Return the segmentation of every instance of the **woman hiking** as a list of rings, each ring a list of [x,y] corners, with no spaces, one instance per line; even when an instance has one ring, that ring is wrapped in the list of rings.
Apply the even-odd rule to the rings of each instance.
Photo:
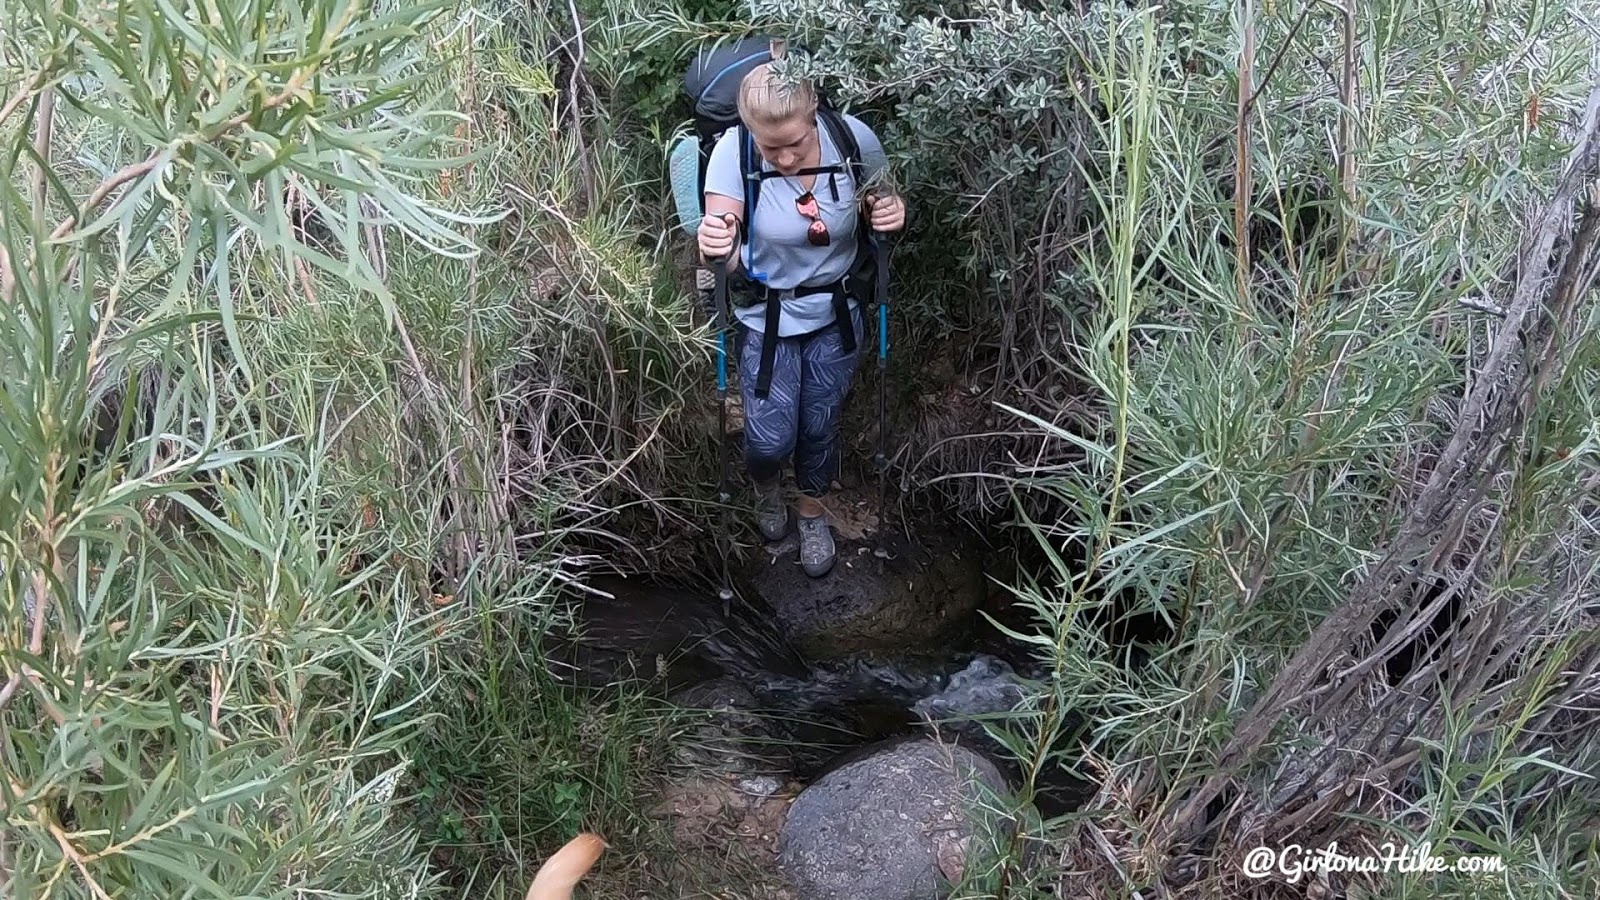
[[[746,185],[741,173],[740,130],[731,128],[714,146],[705,174],[705,214],[698,227],[698,247],[705,265],[729,256],[729,273],[743,270],[759,303],[735,309],[742,337],[738,368],[744,406],[746,467],[757,489],[757,524],[767,541],[780,540],[787,531],[788,509],[780,489],[783,465],[792,457],[799,494],[796,500],[801,564],[811,578],[827,574],[836,560],[835,542],[826,518],[826,497],[840,466],[839,429],[843,404],[855,372],[864,336],[863,311],[847,279],[869,234],[860,233],[860,211],[865,208],[871,230],[897,232],[905,222],[905,202],[894,193],[860,194],[839,147],[819,116],[817,95],[809,82],[782,83],[769,63],[753,68],[741,81],[737,109],[758,154],[761,181],[751,223],[744,222]],[[843,115],[865,162],[884,159],[880,140],[859,118]],[[863,173],[868,182],[877,174],[868,163]]]

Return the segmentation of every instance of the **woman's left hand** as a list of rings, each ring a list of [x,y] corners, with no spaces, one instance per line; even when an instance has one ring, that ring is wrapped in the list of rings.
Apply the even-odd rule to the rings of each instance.
[[[905,225],[905,203],[896,193],[886,195],[872,195],[869,199],[869,221],[873,230],[879,232],[897,232]]]

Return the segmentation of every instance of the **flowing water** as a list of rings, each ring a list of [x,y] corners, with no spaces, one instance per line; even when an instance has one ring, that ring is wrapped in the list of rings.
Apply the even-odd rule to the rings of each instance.
[[[1022,647],[984,644],[1007,654],[978,651],[974,640],[930,651],[926,648],[908,648],[901,653],[809,662],[782,638],[771,610],[741,601],[726,606],[716,599],[714,587],[651,583],[634,579],[601,578],[590,583],[603,593],[586,598],[582,611],[583,633],[573,657],[600,684],[633,674],[659,678],[669,694],[719,679],[751,697],[773,739],[784,745],[795,775],[808,782],[861,750],[885,741],[934,731],[991,755],[1002,768],[1016,772],[998,744],[967,717],[1001,714],[1013,709],[1024,696],[1019,677],[1038,676]],[[973,631],[985,626],[974,616]]]

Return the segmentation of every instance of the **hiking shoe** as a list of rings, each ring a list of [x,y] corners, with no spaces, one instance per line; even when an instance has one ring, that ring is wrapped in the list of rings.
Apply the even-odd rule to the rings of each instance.
[[[776,482],[768,486],[758,484],[757,520],[760,531],[767,541],[780,541],[787,533],[788,517],[788,508],[783,499],[780,484]]]
[[[832,533],[825,516],[810,517],[800,516],[799,521],[800,544],[799,557],[803,568],[807,575],[814,578],[824,575],[831,569],[836,559],[835,544]]]

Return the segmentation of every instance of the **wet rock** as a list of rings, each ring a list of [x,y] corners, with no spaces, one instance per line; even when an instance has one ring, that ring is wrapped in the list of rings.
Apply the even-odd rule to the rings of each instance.
[[[775,736],[753,693],[735,678],[722,677],[698,684],[668,697],[669,703],[682,709],[686,718],[685,729],[673,742],[675,762],[687,770],[703,774],[713,773],[737,776],[765,776],[786,775],[792,768],[792,759],[788,747]]]
[[[761,554],[744,570],[744,580],[777,617],[790,644],[811,660],[837,659],[861,652],[882,652],[941,644],[962,633],[986,594],[981,551],[947,536],[920,545],[901,541],[889,548],[890,558],[882,560],[875,556],[871,542],[839,540],[837,564],[826,576],[814,579],[805,574],[792,550],[777,556]]]
[[[947,685],[940,690],[915,702],[912,707],[921,719],[939,733],[955,733],[978,742],[989,752],[1004,753],[1004,749],[986,732],[982,719],[988,717],[993,718],[1012,711],[1024,700],[1024,688],[1009,664],[995,657],[979,654],[963,669],[952,674]]]
[[[1004,790],[1004,780],[995,766],[981,755],[961,747],[921,739],[895,742],[829,772],[795,798],[778,840],[779,863],[796,887],[798,900],[935,900],[948,894],[949,883],[959,879],[974,847],[982,846],[995,823],[983,812],[981,783],[996,791]]]
[[[1022,684],[1009,664],[994,656],[979,653],[964,668],[951,674],[948,683],[939,691],[916,702],[913,709],[931,719],[938,719],[1001,713],[1013,710],[1025,696]]]
[[[669,698],[672,703],[685,708],[711,711],[753,709],[758,704],[755,695],[739,680],[728,676],[700,683],[676,693]]]

